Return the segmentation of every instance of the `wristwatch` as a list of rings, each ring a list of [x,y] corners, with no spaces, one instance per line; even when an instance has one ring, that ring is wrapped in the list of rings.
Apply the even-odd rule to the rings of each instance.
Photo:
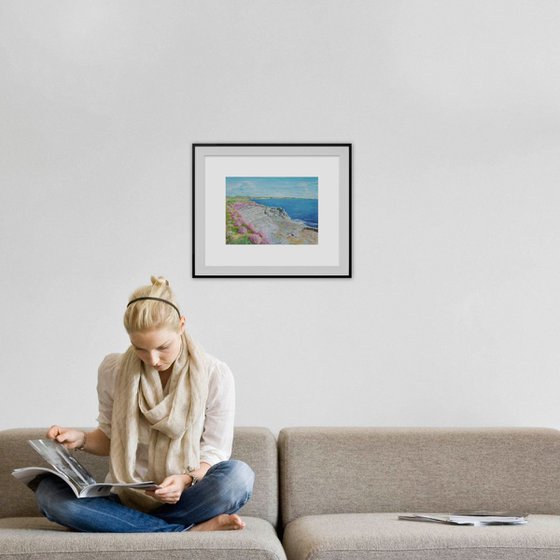
[[[193,486],[198,483],[200,479],[196,476],[192,474],[190,474],[190,475],[192,479],[191,486]]]

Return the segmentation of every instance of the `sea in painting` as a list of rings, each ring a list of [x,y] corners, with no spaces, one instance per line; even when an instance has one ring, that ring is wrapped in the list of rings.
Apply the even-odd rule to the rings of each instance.
[[[279,244],[302,245],[317,244],[319,231],[318,214],[318,177],[226,177],[226,244],[245,244],[260,245]]]

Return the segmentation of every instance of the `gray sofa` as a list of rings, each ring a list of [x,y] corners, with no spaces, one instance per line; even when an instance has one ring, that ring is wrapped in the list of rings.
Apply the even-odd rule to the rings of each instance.
[[[254,470],[256,477],[253,497],[240,512],[246,524],[245,530],[207,533],[155,533],[131,534],[75,533],[49,522],[38,513],[32,492],[10,475],[14,468],[41,464],[40,458],[25,441],[44,436],[46,429],[19,429],[0,431],[0,553],[0,560],[94,560],[105,559],[109,560],[130,559],[138,560],[177,559],[210,560],[285,560],[285,555],[276,532],[278,521],[278,483],[276,439],[269,430],[262,428],[235,428],[233,457],[247,462]],[[83,453],[79,458],[98,480],[103,480],[108,468],[106,459]]]
[[[39,464],[35,453],[25,440],[42,436],[45,430],[8,430],[0,432],[0,560],[147,559],[256,560],[560,560],[560,431],[549,429],[292,428],[281,430],[277,441],[269,430],[262,428],[236,428],[233,456],[249,463],[257,474],[253,499],[240,512],[248,525],[244,531],[205,533],[90,534],[70,532],[40,517],[36,509],[32,492],[9,475],[14,467]],[[397,520],[398,513],[448,513],[452,511],[481,509],[528,511],[529,525],[513,527],[459,527]],[[83,460],[99,480],[103,478],[107,469],[106,460],[83,454]],[[282,522],[277,517],[280,502]]]
[[[361,429],[289,428],[279,433],[280,471],[280,501],[284,528],[283,543],[289,560],[490,560],[560,560],[560,431],[549,429],[400,429],[366,428]],[[524,511],[530,513],[529,524],[522,526],[464,527],[397,520],[398,513],[426,512],[437,513],[480,509],[504,511]]]

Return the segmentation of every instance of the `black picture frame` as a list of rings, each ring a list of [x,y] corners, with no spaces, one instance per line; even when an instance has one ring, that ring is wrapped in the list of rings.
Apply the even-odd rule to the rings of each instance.
[[[192,278],[352,278],[352,143],[192,143]]]

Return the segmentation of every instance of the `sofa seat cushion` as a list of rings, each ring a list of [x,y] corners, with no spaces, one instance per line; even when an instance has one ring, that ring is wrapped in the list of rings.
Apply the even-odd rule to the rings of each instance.
[[[560,558],[560,516],[548,515],[530,515],[528,524],[519,526],[492,526],[488,527],[456,526],[443,524],[405,521],[397,519],[398,513],[366,514],[343,514],[304,516],[293,521],[285,528],[284,545],[288,560],[360,560],[364,559],[411,560],[544,560]]]
[[[116,534],[112,533],[84,533],[72,532],[41,517],[0,518],[0,560],[70,560],[74,558],[82,560],[155,560],[159,559],[172,560],[189,558],[195,560],[285,560],[285,555],[280,542],[272,525],[267,521],[257,518],[243,516],[246,526],[242,531]]]

